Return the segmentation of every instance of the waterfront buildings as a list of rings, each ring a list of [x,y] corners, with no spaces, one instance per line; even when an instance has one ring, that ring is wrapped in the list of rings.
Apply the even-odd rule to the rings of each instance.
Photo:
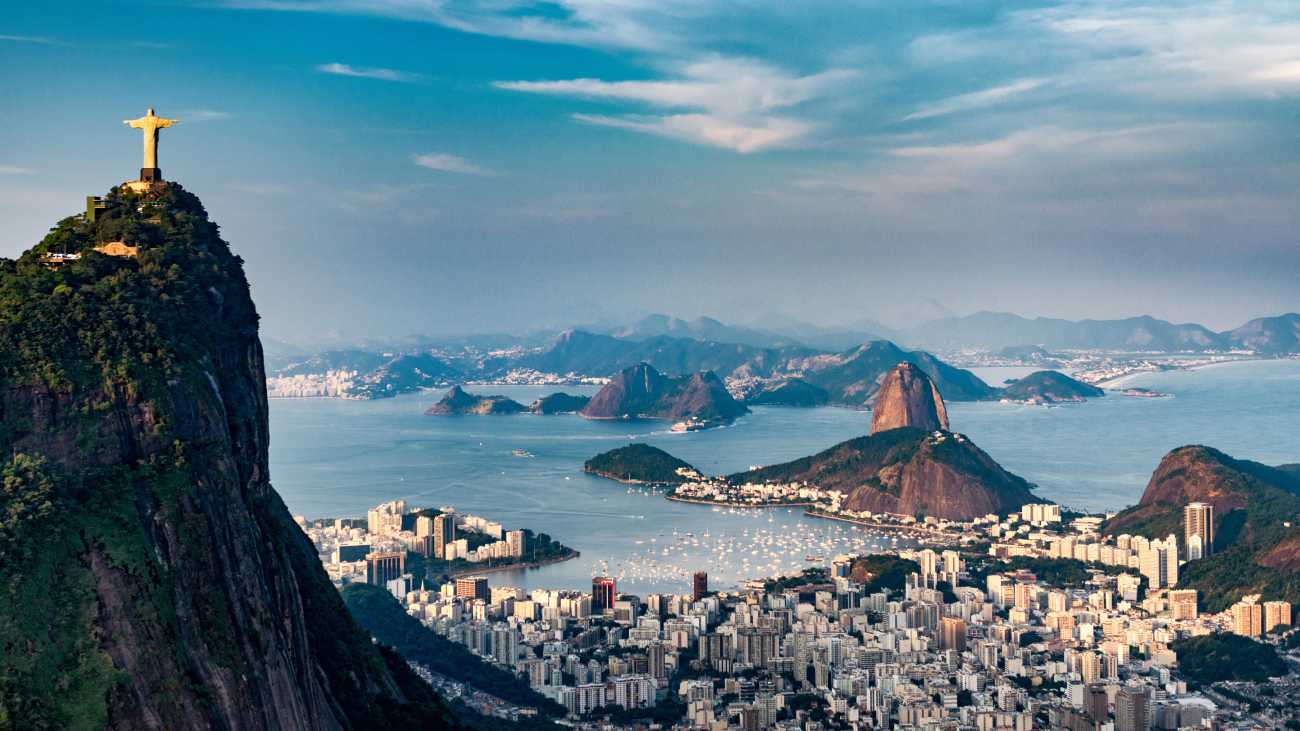
[[[699,602],[708,592],[708,584],[707,573],[703,571],[698,571],[693,574],[692,579],[692,600]]]
[[[592,612],[596,614],[602,614],[608,609],[613,610],[616,594],[616,584],[615,579],[608,577],[594,577],[592,581]]]
[[[457,598],[486,601],[490,599],[490,594],[488,588],[488,579],[483,576],[456,577],[454,593]]]
[[[1141,556],[1169,549],[1171,541],[1098,534],[1096,521],[1073,521],[1044,530],[1016,514],[967,527],[989,543],[961,550],[905,549],[893,555],[912,572],[885,587],[857,556],[840,555],[797,578],[704,592],[708,577],[682,576],[682,594],[649,593],[638,597],[619,592],[615,576],[597,576],[589,592],[492,586],[488,576],[461,577],[439,586],[411,587],[389,582],[408,612],[431,630],[517,676],[539,693],[563,705],[576,729],[596,728],[609,708],[677,708],[681,714],[664,729],[769,729],[890,728],[944,731],[1053,728],[1074,731],[1247,727],[1247,706],[1224,705],[1223,696],[1191,689],[1179,676],[1176,641],[1235,628],[1240,614],[1246,633],[1261,634],[1271,622],[1289,623],[1289,605],[1252,599],[1225,613],[1198,613],[1195,591],[1150,586],[1139,599]],[[1014,569],[999,560],[1005,555],[1086,560],[1086,578],[1063,584],[1024,566]],[[325,540],[388,541],[344,525],[318,523],[308,531]],[[1286,679],[1263,703],[1283,703],[1300,685]],[[1252,727],[1269,727],[1285,717],[1273,714]]]

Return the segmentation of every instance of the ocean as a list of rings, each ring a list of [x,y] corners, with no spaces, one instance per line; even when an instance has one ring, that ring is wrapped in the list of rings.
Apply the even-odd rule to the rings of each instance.
[[[412,506],[450,506],[519,528],[543,532],[580,551],[582,557],[535,570],[494,573],[491,582],[525,587],[589,588],[592,574],[613,574],[625,592],[688,592],[691,571],[705,570],[714,589],[732,586],[745,579],[827,562],[837,552],[866,552],[890,545],[889,539],[847,524],[805,517],[795,509],[731,510],[671,502],[652,492],[585,475],[579,469],[586,458],[634,440],[655,444],[710,474],[726,473],[808,455],[869,430],[870,412],[841,408],[802,409],[761,407],[729,427],[685,434],[670,433],[666,423],[589,421],[570,415],[427,417],[422,414],[438,394],[413,394],[374,402],[311,399],[271,401],[271,478],[292,512],[312,518],[361,516],[376,503],[403,498]],[[1136,502],[1163,453],[1183,444],[1207,444],[1235,456],[1273,464],[1300,460],[1300,359],[1238,362],[1199,369],[1132,376],[1123,383],[1172,394],[1170,398],[1133,398],[1112,393],[1086,403],[1047,407],[988,402],[948,404],[951,427],[966,435],[1008,469],[1035,483],[1044,498],[1089,511],[1116,510]],[[526,404],[554,387],[471,387],[473,393],[501,393]],[[978,372],[992,384],[1018,373]],[[567,387],[568,392],[594,393],[594,387]],[[513,456],[517,448],[534,456]]]

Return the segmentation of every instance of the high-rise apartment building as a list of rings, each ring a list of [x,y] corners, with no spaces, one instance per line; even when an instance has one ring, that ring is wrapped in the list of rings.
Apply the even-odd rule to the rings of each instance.
[[[1213,550],[1214,530],[1214,516],[1212,504],[1200,502],[1193,502],[1184,507],[1184,537],[1187,548],[1187,560],[1194,560],[1210,556]]]
[[[373,552],[366,555],[367,569],[367,583],[378,586],[386,587],[388,582],[400,577],[404,572],[405,552]]]
[[[949,650],[964,651],[966,647],[967,628],[966,623],[963,619],[956,617],[943,617],[940,623],[940,645],[941,649]]]
[[[1197,591],[1193,589],[1186,590],[1172,590],[1168,594],[1171,618],[1175,620],[1194,620],[1198,617],[1197,600]]]
[[[490,601],[490,592],[487,578],[483,576],[467,576],[455,578],[455,595],[459,598],[481,599],[485,601]]]
[[[525,550],[525,536],[523,530],[513,530],[506,533],[506,541],[509,547],[510,555],[516,558],[523,557]]]
[[[1177,585],[1179,572],[1177,538],[1171,534],[1167,539],[1150,541],[1147,547],[1139,551],[1140,571],[1148,580],[1148,585],[1151,590]]]
[[[1232,606],[1233,632],[1237,634],[1252,637],[1259,637],[1262,633],[1263,617],[1262,606],[1252,599],[1240,601]]]
[[[1268,601],[1263,604],[1263,621],[1262,630],[1266,633],[1274,631],[1278,627],[1288,628],[1292,623],[1292,608],[1290,603],[1285,601]]]
[[[693,574],[692,581],[692,601],[698,601],[708,594],[708,586],[707,573],[703,571],[698,571]]]
[[[616,595],[616,583],[613,577],[593,577],[592,584],[592,613],[600,616],[607,608],[612,610]]]
[[[432,532],[434,539],[434,555],[438,558],[446,559],[446,545],[455,541],[455,514],[443,513],[433,517]]]
[[[1117,692],[1115,707],[1115,731],[1145,731],[1149,730],[1148,703],[1148,693],[1145,687],[1126,686]]]

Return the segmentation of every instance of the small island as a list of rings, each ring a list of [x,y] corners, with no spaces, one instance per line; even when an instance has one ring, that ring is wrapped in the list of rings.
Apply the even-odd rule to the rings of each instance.
[[[1034,404],[1076,403],[1083,402],[1090,398],[1102,397],[1106,394],[1101,388],[1076,380],[1057,371],[1045,370],[1035,372],[1014,382],[1001,391],[1002,400]]]
[[[563,392],[556,392],[540,398],[531,403],[527,409],[532,413],[545,415],[580,413],[590,401],[590,397],[579,395],[573,395]]]
[[[441,416],[516,414],[528,410],[525,406],[514,400],[501,395],[491,395],[483,396],[469,393],[463,390],[461,386],[454,386],[436,403],[426,411],[424,415]]]
[[[1169,398],[1170,394],[1143,387],[1131,387],[1119,391],[1120,395],[1139,398]]]
[[[683,430],[724,425],[747,413],[749,409],[732,397],[721,380],[711,371],[701,371],[688,376],[670,378],[645,362],[620,371],[592,398],[580,414],[588,419],[667,419],[683,424]]]
[[[634,443],[596,456],[586,461],[583,467],[584,472],[628,484],[669,486],[702,479],[700,473],[691,465],[658,448],[642,443]]]

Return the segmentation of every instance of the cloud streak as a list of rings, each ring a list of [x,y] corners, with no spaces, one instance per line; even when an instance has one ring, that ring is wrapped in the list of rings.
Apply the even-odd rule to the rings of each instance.
[[[429,153],[412,156],[413,162],[418,166],[435,171],[477,176],[494,176],[498,174],[482,167],[462,157],[444,153]]]
[[[1048,81],[1038,78],[1027,78],[1003,85],[947,98],[926,106],[904,117],[903,121],[915,121],[983,108],[1000,104],[1012,98],[1042,87]]]
[[[0,34],[0,42],[26,43],[44,45],[65,45],[65,43],[57,39],[46,37],[18,35]]]
[[[196,123],[225,120],[234,117],[231,113],[219,110],[201,109],[195,110],[184,110],[179,113],[180,118],[185,122]]]
[[[421,75],[403,71],[378,67],[357,67],[336,61],[315,66],[316,70],[322,73],[347,77],[396,82],[408,83],[417,81],[421,79]]]
[[[819,125],[785,111],[833,95],[859,77],[858,72],[848,69],[830,69],[810,75],[796,76],[756,60],[715,56],[679,65],[673,79],[646,81],[609,81],[588,78],[544,81],[501,81],[494,84],[497,88],[528,93],[575,97],[591,100],[629,102],[645,106],[680,111],[666,114],[574,114],[576,121],[648,133],[694,143],[729,149],[743,154],[802,144]]]

